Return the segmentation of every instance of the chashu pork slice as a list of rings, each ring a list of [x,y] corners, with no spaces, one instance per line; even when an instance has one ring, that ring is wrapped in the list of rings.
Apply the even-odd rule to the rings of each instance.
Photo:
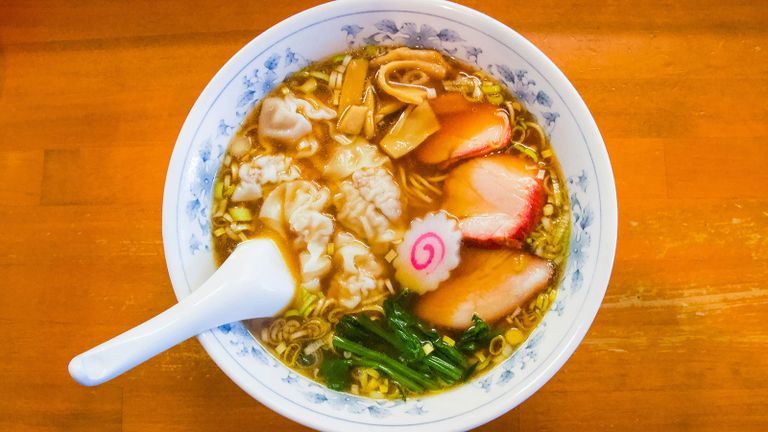
[[[421,318],[439,326],[460,330],[468,328],[472,323],[472,317],[475,313],[486,322],[492,323],[512,313],[535,295],[547,287],[554,273],[552,265],[547,261],[524,252],[507,249],[492,250],[467,248],[462,253],[460,266],[452,276],[435,290],[420,297],[415,307],[415,313]]]
[[[504,110],[488,103],[469,103],[460,95],[454,93],[440,96],[431,104],[440,124],[440,129],[428,137],[414,152],[416,159],[423,163],[437,165],[444,168],[452,165],[461,160],[484,155],[501,149],[509,145],[512,130],[508,113]]]
[[[482,158],[473,159],[455,168],[445,180],[442,208],[460,219],[460,227],[463,239],[472,244],[483,247],[521,247],[523,242],[539,222],[542,208],[546,200],[546,195],[540,181],[536,179],[537,167],[529,170],[525,161],[510,155],[501,154]]]

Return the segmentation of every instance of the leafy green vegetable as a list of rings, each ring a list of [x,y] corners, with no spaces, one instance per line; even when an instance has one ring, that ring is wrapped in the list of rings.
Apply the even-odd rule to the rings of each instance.
[[[441,377],[449,382],[453,382],[460,378],[466,366],[466,359],[460,352],[446,343],[439,333],[430,328],[405,309],[402,303],[407,303],[410,299],[407,293],[393,298],[387,299],[384,304],[385,313],[389,327],[393,329],[395,335],[408,350],[403,352],[408,353],[404,357],[411,360],[423,360],[424,364]],[[431,345],[433,349],[428,355],[423,348],[427,344]]]
[[[443,378],[451,383],[459,379],[463,374],[463,370],[438,356],[431,355],[425,360],[426,364]]]
[[[333,345],[337,348],[357,355],[372,365],[368,367],[376,367],[389,375],[394,379],[410,389],[416,391],[421,391],[425,388],[433,390],[438,388],[436,383],[429,377],[419,373],[384,354],[367,348],[360,344],[345,339],[336,335],[333,338]]]
[[[350,384],[350,363],[343,360],[337,359],[327,359],[322,364],[319,370],[319,374],[330,389],[340,391],[348,389]]]
[[[463,354],[453,347],[445,342],[440,334],[427,326],[404,308],[403,304],[411,301],[410,293],[405,292],[396,297],[388,299],[384,302],[384,307],[388,322],[390,327],[400,330],[397,334],[402,338],[418,340],[419,346],[419,350],[424,342],[431,342],[437,353],[461,368],[466,368],[466,360]]]
[[[470,366],[469,366],[461,378],[462,381],[465,381],[469,379],[474,373],[480,363],[478,361]]]
[[[302,352],[300,352],[297,358],[297,362],[300,366],[304,367],[308,367],[314,365],[318,360],[317,355],[313,353],[314,354],[306,354]]]
[[[413,317],[404,310],[402,306],[388,299],[384,303],[384,307],[388,325],[397,341],[393,344],[400,352],[404,359],[412,361],[424,358],[425,354],[422,347],[424,341],[420,336],[413,328]]]
[[[383,320],[375,320],[364,314],[343,316],[336,327],[332,342],[337,351],[345,351],[345,359],[328,358],[321,364],[320,375],[333,390],[345,389],[350,385],[350,367],[363,367],[374,368],[387,375],[402,388],[415,392],[438,389],[470,377],[478,364],[468,366],[467,355],[487,345],[495,334],[478,316],[473,316],[473,326],[462,334],[455,346],[448,344],[441,334],[427,325],[409,311],[413,296],[406,291],[386,299],[383,306],[385,315]]]
[[[344,315],[337,324],[335,330],[335,334],[341,337],[358,342],[363,342],[371,336],[365,329],[360,326],[356,317],[352,315]]]
[[[461,351],[468,354],[473,352],[488,345],[493,337],[497,334],[491,331],[490,327],[477,315],[472,316],[473,325],[462,334],[455,346]]]
[[[398,350],[399,354],[409,360],[418,360],[423,354],[423,352],[420,345],[416,345],[417,341],[411,341],[411,344],[404,342],[402,338],[397,336],[396,334],[373,321],[367,316],[362,314],[357,317],[357,322],[364,328],[382,339]]]

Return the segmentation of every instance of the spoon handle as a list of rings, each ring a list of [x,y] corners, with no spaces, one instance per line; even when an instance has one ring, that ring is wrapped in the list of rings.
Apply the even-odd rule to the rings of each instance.
[[[175,345],[193,336],[220,325],[245,319],[272,316],[288,304],[293,295],[294,285],[288,270],[280,271],[286,267],[274,244],[253,240],[242,244],[204,284],[180,302],[151,319],[128,331],[73,358],[68,367],[71,376],[82,385],[91,386],[98,385],[115,377]]]
[[[206,303],[206,290],[202,287],[187,298],[151,319],[73,358],[69,365],[69,371],[73,378],[81,384],[88,386],[98,385],[115,377],[173,346],[210,328],[227,323],[215,319],[215,310],[210,308],[210,302]],[[219,301],[216,308],[220,310],[237,305]],[[206,304],[206,308],[201,308],[200,304]]]

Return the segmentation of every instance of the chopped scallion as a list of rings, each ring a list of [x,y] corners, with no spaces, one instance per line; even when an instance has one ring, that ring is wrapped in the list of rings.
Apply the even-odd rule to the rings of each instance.
[[[300,86],[298,88],[304,93],[308,94],[312,93],[316,90],[318,86],[316,78],[310,77]]]
[[[434,347],[431,343],[427,342],[422,345],[422,348],[425,354],[428,355],[432,353],[434,351]]]
[[[539,161],[539,157],[536,151],[533,149],[523,144],[518,142],[514,142],[512,146],[519,151],[528,156],[535,162],[538,163]]]
[[[315,78],[319,79],[323,81],[328,82],[330,81],[330,76],[326,73],[318,71],[312,71],[308,73],[310,74],[309,75]]]
[[[516,328],[511,328],[506,331],[505,336],[506,342],[513,346],[518,345],[524,341],[525,337],[524,333],[520,330]]]
[[[242,207],[231,207],[228,211],[229,214],[235,222],[248,222],[252,220],[252,214],[249,208]]]
[[[393,260],[397,257],[397,253],[394,249],[390,249],[388,253],[384,257],[387,262],[392,263]]]
[[[501,86],[497,84],[488,83],[484,83],[481,87],[482,92],[487,95],[498,94],[501,92]]]
[[[214,198],[218,200],[222,199],[223,197],[223,192],[224,186],[222,182],[217,182],[214,186]]]
[[[301,307],[298,312],[302,315],[304,315],[307,309],[317,300],[317,296],[313,294],[309,294],[304,297],[304,299]]]
[[[502,94],[494,93],[496,94],[491,94],[487,95],[487,101],[492,104],[495,105],[500,105],[504,102],[504,98]]]
[[[562,199],[560,186],[556,178],[553,175],[552,181],[553,189],[553,193],[555,204],[556,207],[560,208],[562,204]]]
[[[287,347],[285,343],[284,342],[280,342],[275,349],[275,350],[278,354],[282,354],[286,349]]]
[[[546,204],[543,208],[543,214],[546,216],[551,216],[554,212],[554,207],[550,204]]]
[[[368,59],[378,56],[379,52],[379,48],[377,46],[371,45],[367,45],[364,50],[364,54]]]

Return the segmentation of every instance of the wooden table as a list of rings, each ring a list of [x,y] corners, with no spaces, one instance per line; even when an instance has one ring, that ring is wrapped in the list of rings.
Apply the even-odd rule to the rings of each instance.
[[[76,385],[65,370],[71,356],[163,310],[174,302],[161,245],[160,213],[164,175],[179,128],[196,97],[216,70],[247,41],[282,19],[313,5],[315,1],[149,1],[111,2],[44,0],[29,2],[4,0],[0,5],[0,295],[0,430],[147,431],[186,431],[303,430],[245,395],[214,364],[193,339],[106,385],[91,389]],[[481,430],[768,431],[768,79],[768,5],[760,0],[521,2],[492,0],[465,2],[515,28],[549,55],[581,92],[602,131],[614,166],[620,209],[619,247],[613,277],[600,313],[585,340],[565,367],[529,401]]]

